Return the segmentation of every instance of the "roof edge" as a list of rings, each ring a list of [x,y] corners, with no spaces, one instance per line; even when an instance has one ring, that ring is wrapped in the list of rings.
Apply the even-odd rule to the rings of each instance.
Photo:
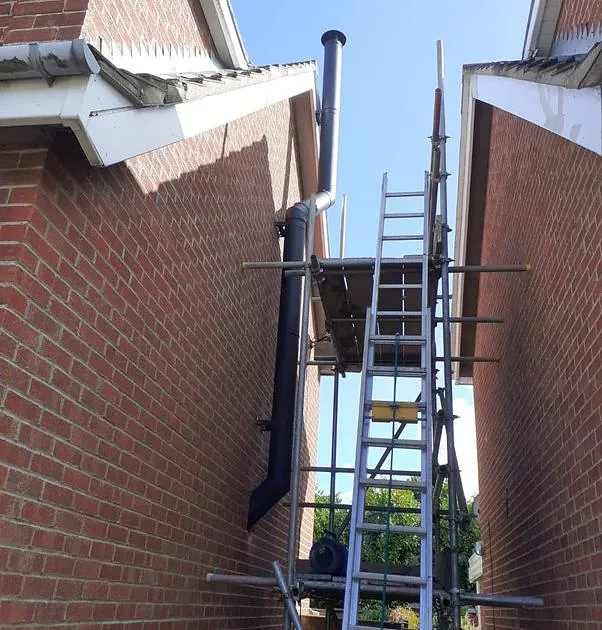
[[[602,84],[602,42],[596,42],[586,54],[579,54],[546,58],[538,58],[463,65],[463,75],[487,75],[511,78],[543,84],[559,86],[569,89],[580,89],[590,87],[596,87]]]
[[[528,23],[524,39],[522,55],[524,59],[536,56],[549,56],[551,52],[562,5],[562,0],[532,0],[529,14]]]
[[[474,126],[474,119],[475,101],[472,97],[471,90],[471,78],[469,73],[463,73],[462,82],[461,113],[461,125],[459,155],[459,163],[456,210],[455,240],[454,247],[454,260],[456,265],[465,265],[468,225],[468,212],[470,196],[472,153]],[[462,314],[462,310],[464,290],[464,274],[453,274],[451,315],[459,318]],[[451,325],[451,347],[453,355],[460,356],[462,329],[462,324],[458,322]],[[454,370],[456,384],[470,384],[472,381],[460,377],[460,365],[455,365]]]
[[[249,59],[229,0],[198,0],[208,25],[218,55],[225,67],[245,69],[249,67]]]

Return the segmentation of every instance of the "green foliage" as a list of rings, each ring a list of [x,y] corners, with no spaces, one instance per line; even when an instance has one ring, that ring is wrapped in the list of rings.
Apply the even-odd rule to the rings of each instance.
[[[419,514],[405,513],[389,513],[386,508],[389,502],[389,493],[387,489],[368,488],[366,494],[366,506],[376,506],[384,508],[378,511],[367,510],[365,520],[372,523],[387,524],[387,518],[392,525],[418,526],[420,522]],[[474,545],[480,538],[478,524],[474,518],[470,518],[460,524],[458,531],[458,547],[460,570],[460,588],[472,592],[475,586],[468,581],[468,561],[474,550]],[[399,564],[413,566],[419,566],[419,542],[418,537],[393,535],[389,537],[388,564]],[[385,557],[386,533],[364,533],[363,539],[362,558],[365,563],[383,564]],[[391,491],[391,505],[400,508],[416,509],[420,507],[418,492],[395,489]],[[413,609],[391,605],[387,605],[386,616],[389,621],[407,620],[410,628],[418,628],[418,619]],[[328,529],[330,511],[326,508],[316,508],[314,518],[314,541],[323,536]],[[362,601],[360,618],[369,621],[381,621],[381,601]],[[442,515],[440,522],[440,540],[442,549],[449,547],[449,524],[446,516]],[[335,509],[334,530],[339,532],[348,512],[346,509]],[[439,509],[446,510],[448,505],[447,482],[443,487]],[[329,504],[329,496],[323,491],[318,490],[315,499],[316,503]],[[348,545],[349,532],[347,527],[339,539],[342,544]],[[337,493],[335,503],[340,504],[342,499]],[[469,503],[469,513],[472,513],[472,503]]]
[[[459,523],[458,530],[457,542],[459,561],[460,583],[460,588],[469,592],[474,592],[476,586],[468,581],[468,566],[469,560],[474,551],[475,543],[480,540],[479,525],[475,518],[470,517]],[[441,548],[449,548],[449,522],[444,514],[440,521],[440,532]],[[439,507],[440,510],[447,510],[449,504],[448,499],[448,490],[447,481],[444,481]],[[468,513],[472,515],[472,501],[468,501]]]
[[[316,508],[314,512],[313,541],[323,536],[328,529],[329,521],[329,509]],[[337,509],[335,512],[335,531],[339,531],[344,520],[348,512],[346,509]],[[329,504],[329,496],[324,490],[317,490],[315,497],[315,503]],[[347,528],[339,540],[344,544],[348,545],[348,530]],[[341,504],[341,499],[338,493],[335,497],[335,503]]]
[[[419,630],[419,617],[415,610],[409,607],[395,606],[390,612],[388,621],[397,623],[406,622],[409,630]]]
[[[389,516],[391,525],[415,526],[419,524],[419,514],[393,513],[388,515],[386,508],[388,501],[388,493],[387,489],[368,488],[366,495],[366,505],[382,507],[381,511],[366,511],[366,521],[372,523],[385,524]],[[417,565],[419,561],[419,550],[418,539],[410,536],[389,536],[389,564],[400,564]],[[363,538],[362,558],[366,563],[383,563],[387,535],[383,533],[366,533]],[[391,504],[396,507],[418,508],[419,504],[413,492],[408,490],[391,490]],[[314,523],[314,540],[320,538],[328,528],[328,510],[319,508],[315,510]],[[335,530],[339,531],[348,511],[344,509],[335,510]],[[315,502],[328,504],[329,498],[324,492],[319,490],[316,495]],[[348,544],[348,527],[340,537],[340,542]],[[335,502],[341,503],[340,495],[337,495]]]

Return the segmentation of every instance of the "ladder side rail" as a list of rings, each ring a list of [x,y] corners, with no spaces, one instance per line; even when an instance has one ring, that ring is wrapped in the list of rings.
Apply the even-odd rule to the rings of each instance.
[[[424,406],[421,424],[421,437],[427,445],[421,454],[421,467],[422,479],[425,484],[425,489],[421,494],[421,526],[427,533],[420,541],[421,560],[421,577],[424,581],[420,591],[420,630],[430,630],[432,626],[432,591],[433,573],[432,550],[432,450],[433,387],[432,334],[432,319],[429,301],[429,285],[430,277],[429,270],[431,234],[430,235],[429,198],[428,191],[430,183],[428,173],[425,173],[425,200],[422,279],[422,333],[426,338],[421,350],[421,365],[426,369],[422,382],[422,398]]]
[[[367,368],[375,349],[370,342],[369,328],[375,316],[368,307],[366,315],[366,325],[364,341],[362,374],[361,378],[358,420],[358,428],[354,477],[349,534],[349,542],[342,627],[344,630],[348,630],[350,626],[357,624],[357,619],[360,591],[360,582],[353,579],[355,567],[361,567],[362,539],[362,534],[357,528],[358,516],[363,514],[365,502],[366,488],[360,482],[366,468],[368,451],[363,444],[363,436],[369,433],[370,417],[365,413],[366,400],[371,397],[372,383],[372,377],[369,373]]]

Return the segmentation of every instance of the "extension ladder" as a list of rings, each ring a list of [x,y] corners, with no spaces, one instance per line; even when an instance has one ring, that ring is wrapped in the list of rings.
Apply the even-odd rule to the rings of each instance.
[[[357,625],[362,588],[382,588],[381,615],[381,629],[386,619],[385,615],[387,590],[408,588],[419,592],[420,606],[420,630],[432,630],[432,435],[434,371],[432,351],[432,313],[429,302],[429,245],[430,233],[428,199],[428,174],[423,192],[388,192],[386,172],[383,181],[371,305],[366,316],[353,494],[349,534],[349,548],[342,630],[368,630],[368,626]],[[420,575],[402,575],[390,572],[388,552],[392,536],[407,536],[420,541]],[[391,508],[392,492],[399,488],[420,493],[420,525],[406,526],[391,524]],[[384,533],[385,562],[382,573],[362,570],[362,543],[365,533]],[[384,489],[388,494],[387,518],[385,523],[371,523],[366,511],[366,493],[369,487]],[[420,454],[420,476],[408,479],[407,471],[394,471],[393,454],[397,452],[403,457],[417,450]],[[387,204],[391,199],[423,197],[423,212],[387,212]],[[398,383],[404,384],[403,379],[420,379],[420,397],[416,403],[397,400]],[[391,219],[422,219],[422,234],[389,234],[385,227],[399,224]],[[369,474],[369,453],[390,448],[390,471],[383,468],[378,476]],[[373,399],[374,376],[392,378],[393,400],[382,401]],[[399,258],[387,258],[382,254],[386,243],[405,251],[413,240],[423,245],[418,253],[405,254]],[[377,422],[390,422],[392,429],[390,438],[372,436],[371,428]],[[398,438],[405,424],[415,422],[420,428],[420,436],[410,439]],[[398,310],[382,310],[385,295],[399,300]],[[390,283],[391,269],[399,269],[402,277]],[[386,282],[381,280],[382,275],[390,277]],[[413,274],[402,271],[411,267]],[[414,304],[407,298],[411,293]],[[383,360],[385,349],[388,359]]]

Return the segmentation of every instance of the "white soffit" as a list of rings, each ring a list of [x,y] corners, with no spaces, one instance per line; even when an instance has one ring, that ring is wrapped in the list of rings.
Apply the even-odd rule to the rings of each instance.
[[[107,166],[197,135],[253,113],[271,105],[315,89],[315,73],[313,68],[303,72],[281,76],[264,81],[246,83],[240,87],[176,104],[137,108],[99,75],[56,78],[51,87],[42,79],[5,81],[0,92],[0,126],[9,127],[19,126],[62,125],[73,130],[91,164],[97,166]]]
[[[602,104],[600,87],[573,89],[505,77],[475,74],[471,76],[470,87],[471,99],[485,102],[543,128],[602,156]]]

